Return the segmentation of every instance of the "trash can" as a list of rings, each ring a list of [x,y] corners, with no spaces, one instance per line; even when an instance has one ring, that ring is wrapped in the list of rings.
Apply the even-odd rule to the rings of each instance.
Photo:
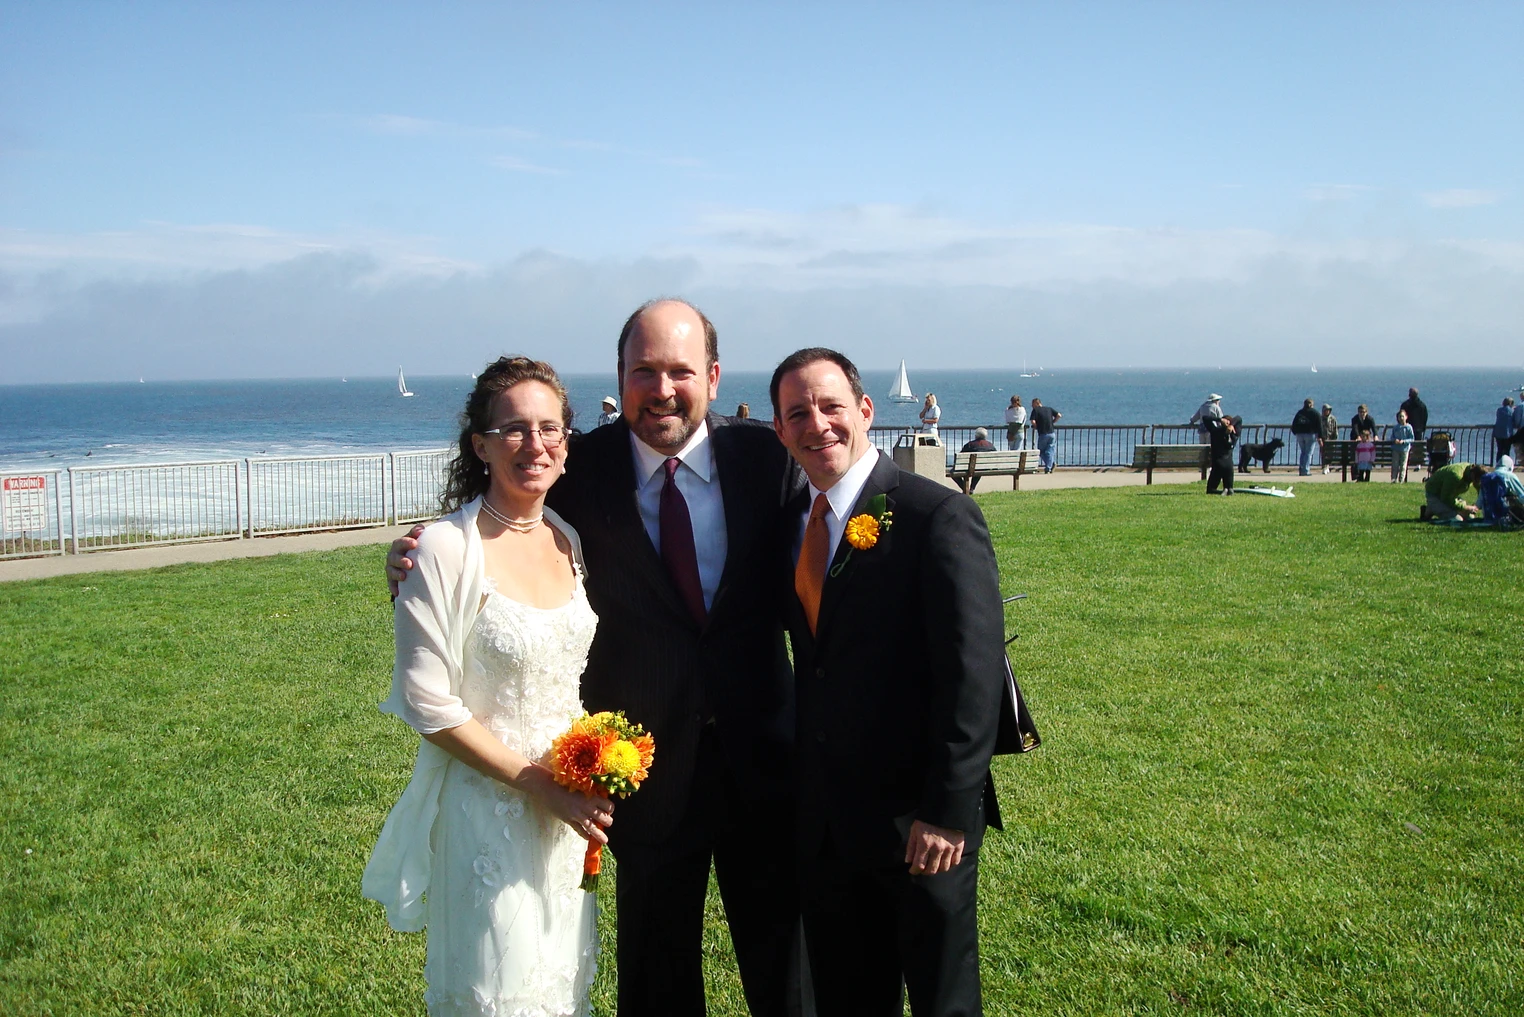
[[[946,476],[948,467],[945,448],[936,435],[922,432],[908,432],[898,438],[891,454],[896,465],[905,470],[940,481]]]

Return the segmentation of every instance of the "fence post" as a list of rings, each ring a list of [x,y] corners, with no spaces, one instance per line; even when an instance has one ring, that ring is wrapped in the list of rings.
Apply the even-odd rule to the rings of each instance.
[[[246,520],[247,524],[246,537],[252,540],[254,527],[253,522],[253,514],[254,504],[252,482],[252,466],[251,459],[247,458],[244,460],[245,472],[245,490],[247,495],[248,509]]]
[[[390,469],[390,509],[384,512],[388,519],[390,525],[396,525],[397,509],[396,461],[394,452],[388,452],[386,458],[383,471]],[[383,499],[386,494],[383,490]]]
[[[74,467],[68,467],[70,499],[70,533],[69,544],[71,549],[70,553],[79,554],[78,539],[78,512],[74,471]]]

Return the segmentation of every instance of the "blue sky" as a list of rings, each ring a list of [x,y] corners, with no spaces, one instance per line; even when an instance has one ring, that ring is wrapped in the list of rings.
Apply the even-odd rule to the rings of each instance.
[[[1524,4],[1220,4],[796,5],[357,5],[0,3],[0,353],[18,381],[380,373],[404,359],[419,373],[466,371],[505,348],[545,355],[570,370],[604,370],[622,316],[648,295],[691,294],[716,318],[727,366],[762,369],[800,344],[836,343],[871,367],[907,358],[933,367],[1134,364],[1149,349],[1165,364],[1518,363],[1524,303]]]

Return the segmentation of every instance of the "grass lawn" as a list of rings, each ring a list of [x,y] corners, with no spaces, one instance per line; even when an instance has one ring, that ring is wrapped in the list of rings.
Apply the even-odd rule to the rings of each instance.
[[[983,495],[1008,592],[1032,595],[1009,608],[1015,662],[1047,744],[1029,758],[996,760],[1007,833],[986,840],[981,885],[986,1010],[993,1014],[1516,1014],[1524,1011],[1524,824],[1518,595],[1524,536],[1440,529],[1415,523],[1420,487],[1309,485],[1293,500],[1203,497],[1200,485]],[[390,681],[390,616],[374,548],[0,585],[0,1014],[421,1014],[423,937],[390,933],[377,906],[358,898],[359,875],[383,817],[407,780],[416,738],[374,708]],[[710,896],[711,1013],[743,1014],[718,901]],[[596,986],[597,1013],[612,1014],[612,957]],[[611,883],[605,880],[603,936],[611,947]]]

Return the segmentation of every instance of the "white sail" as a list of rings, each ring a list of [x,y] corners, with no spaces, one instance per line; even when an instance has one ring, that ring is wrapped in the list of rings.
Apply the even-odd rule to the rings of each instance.
[[[415,394],[408,390],[406,384],[403,370],[399,365],[398,383],[399,394],[403,397],[411,397]]]
[[[889,394],[890,401],[903,402],[915,402],[916,398],[909,385],[905,361],[902,358],[897,379]]]

